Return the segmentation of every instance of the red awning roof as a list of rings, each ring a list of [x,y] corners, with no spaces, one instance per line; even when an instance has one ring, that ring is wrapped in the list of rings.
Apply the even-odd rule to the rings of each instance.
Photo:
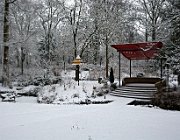
[[[147,43],[142,43],[126,44],[112,45],[112,47],[116,49],[118,52],[123,54],[127,59],[132,60],[140,60],[151,59],[155,57],[156,56],[157,56],[159,49],[161,49],[163,47],[163,43],[161,42],[145,42]]]

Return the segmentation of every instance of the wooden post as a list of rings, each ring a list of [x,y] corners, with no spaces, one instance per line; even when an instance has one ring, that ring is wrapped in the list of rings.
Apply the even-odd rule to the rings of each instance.
[[[119,88],[121,85],[121,55],[119,51]]]
[[[161,67],[161,74],[160,72],[161,79],[163,77],[162,72],[163,74],[163,62],[162,57],[160,61],[162,62],[160,62],[161,64],[160,63]]]
[[[130,78],[131,76],[131,58],[130,60]]]
[[[73,65],[76,65],[75,76],[75,80],[78,81],[78,87],[79,85],[79,67],[81,66],[79,66],[81,62],[81,59],[79,55],[78,55],[74,61],[73,60]]]

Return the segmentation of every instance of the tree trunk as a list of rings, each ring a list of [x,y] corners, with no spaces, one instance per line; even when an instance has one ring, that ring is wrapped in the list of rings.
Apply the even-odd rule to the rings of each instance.
[[[156,28],[154,24],[152,27],[152,41],[155,41],[156,39]]]
[[[148,19],[147,18],[148,16],[146,12],[146,18],[145,23],[146,21],[145,28],[145,41],[148,42]]]
[[[4,20],[3,35],[4,48],[3,52],[4,50],[3,55],[3,66],[2,81],[2,85],[5,86],[9,86],[9,48],[8,44],[9,42],[9,20],[8,22],[9,18],[9,4],[8,0],[5,0],[4,15]]]
[[[25,48],[21,47],[21,73],[23,76],[24,72],[24,64],[25,56],[24,49]]]
[[[148,42],[148,31],[146,26],[145,33],[145,41]]]
[[[108,66],[109,62],[108,55],[108,42],[107,33],[106,36],[106,45],[105,43],[106,47],[106,78],[108,78]]]
[[[74,48],[74,56],[76,59],[77,55],[77,47],[76,38],[76,34],[77,33],[73,32],[73,36]]]
[[[20,67],[20,59],[19,58],[20,54],[18,48],[16,48],[16,57],[17,67]]]

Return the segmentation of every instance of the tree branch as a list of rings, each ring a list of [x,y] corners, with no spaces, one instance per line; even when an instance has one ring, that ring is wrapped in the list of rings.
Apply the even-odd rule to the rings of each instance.
[[[18,0],[11,0],[13,1],[9,1],[8,4],[12,4]]]

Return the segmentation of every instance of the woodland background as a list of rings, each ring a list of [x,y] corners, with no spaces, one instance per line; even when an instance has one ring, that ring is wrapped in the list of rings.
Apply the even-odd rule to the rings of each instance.
[[[111,44],[129,43],[153,41],[161,41],[164,43],[164,47],[159,57],[154,60],[152,60],[158,62],[152,65],[152,61],[144,62],[132,62],[136,64],[146,66],[146,70],[150,70],[149,67],[154,70],[158,68],[159,61],[162,57],[164,60],[164,66],[168,63],[173,72],[178,73],[180,60],[180,4],[179,0],[102,0],[2,0],[0,3],[0,60],[1,77],[0,79],[6,86],[14,79],[20,76],[24,78],[31,78],[32,76],[47,75],[50,73],[57,75],[63,70],[73,69],[72,62],[79,54],[85,64],[82,68],[101,70],[104,77],[108,77],[110,68],[113,67],[116,74],[118,66],[118,56],[115,50],[111,49]],[[127,61],[125,58],[123,61],[124,72],[127,72]]]

